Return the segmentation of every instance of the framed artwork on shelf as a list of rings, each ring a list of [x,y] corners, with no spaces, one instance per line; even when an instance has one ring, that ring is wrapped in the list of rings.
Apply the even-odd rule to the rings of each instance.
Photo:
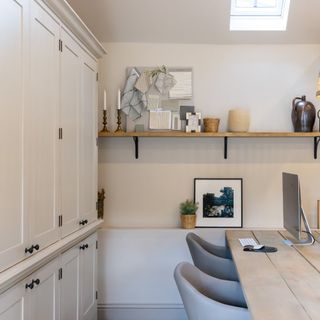
[[[196,215],[197,215],[196,222],[196,227],[213,227],[226,228],[230,227],[235,228],[241,228],[243,224],[242,209],[243,208],[242,199],[243,182],[242,178],[194,178],[194,201],[198,203],[199,206]]]
[[[186,132],[201,132],[201,113],[189,112],[187,112],[186,115]]]

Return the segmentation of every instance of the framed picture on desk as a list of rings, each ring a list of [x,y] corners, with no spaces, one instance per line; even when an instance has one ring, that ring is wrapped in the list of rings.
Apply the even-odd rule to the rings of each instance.
[[[196,222],[196,227],[215,227],[226,228],[230,227],[234,228],[236,227],[241,228],[243,223],[242,212],[242,198],[243,182],[242,178],[194,178],[194,200],[199,206],[196,215],[197,215]]]

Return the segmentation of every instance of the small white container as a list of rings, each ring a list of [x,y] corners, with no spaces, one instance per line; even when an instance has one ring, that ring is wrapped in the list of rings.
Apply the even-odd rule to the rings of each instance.
[[[248,110],[246,109],[236,108],[238,109],[233,109],[229,111],[228,120],[228,131],[233,132],[245,132],[249,131],[250,121],[250,114]]]

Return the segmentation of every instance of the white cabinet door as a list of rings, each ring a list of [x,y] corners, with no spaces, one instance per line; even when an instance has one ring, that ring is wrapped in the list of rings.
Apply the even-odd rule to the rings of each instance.
[[[25,284],[26,283],[22,282],[7,291],[0,296],[0,320],[27,320],[31,319],[27,316],[27,310],[26,301],[25,294],[26,296]]]
[[[97,195],[97,146],[96,142],[97,134],[96,118],[97,110],[97,83],[96,79],[97,63],[90,56],[83,52],[83,58],[81,70],[81,99],[79,119],[80,126],[79,145],[80,150],[79,167],[79,185],[80,191],[79,196],[80,203],[79,201],[80,218],[89,222],[94,221],[97,217],[96,205]]]
[[[24,245],[26,234],[24,229],[25,219],[23,208],[23,187],[22,183],[23,163],[23,131],[24,91],[25,78],[27,63],[27,55],[28,1],[22,0],[0,0],[0,41],[1,45],[0,56],[0,102],[0,144],[1,148],[0,157],[0,219],[2,222],[0,226],[1,241],[0,244],[0,271],[20,260],[24,257]]]
[[[38,271],[32,274],[31,281],[29,284],[33,282],[35,286],[31,289],[27,289],[27,302],[29,309],[30,319],[35,320],[59,320],[59,291],[58,278],[59,262],[57,258],[51,262]]]
[[[59,36],[60,28],[56,18],[34,1],[31,1],[30,42],[30,66],[29,97],[25,112],[25,208],[29,217],[29,234],[30,242],[28,246],[38,244],[41,248],[58,240],[59,236],[57,205],[57,156],[58,134],[58,112],[59,90]]]
[[[62,46],[60,76],[60,94],[61,98],[60,105],[60,125],[62,129],[62,140],[60,140],[60,189],[60,213],[63,217],[62,232],[62,238],[79,228],[79,136],[79,121],[80,99],[80,72],[81,70],[80,47],[64,27],[61,31]]]
[[[80,253],[79,244],[65,252],[61,257],[62,278],[60,282],[60,320],[79,320],[80,300],[80,282],[79,284],[80,276]]]
[[[96,247],[97,235],[96,233],[79,243],[79,248],[85,248],[80,250],[80,320],[97,320],[97,302],[96,298],[97,282],[97,251]]]

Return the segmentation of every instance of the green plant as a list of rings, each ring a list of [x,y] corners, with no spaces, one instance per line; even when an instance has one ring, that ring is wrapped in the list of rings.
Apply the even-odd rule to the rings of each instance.
[[[192,200],[188,200],[188,199],[184,202],[180,203],[180,214],[183,215],[195,215],[196,212],[198,208],[198,203],[194,203]]]

